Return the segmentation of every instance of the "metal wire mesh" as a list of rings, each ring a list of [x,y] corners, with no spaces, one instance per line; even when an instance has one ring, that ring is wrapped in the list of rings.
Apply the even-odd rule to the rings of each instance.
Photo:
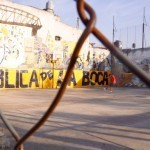
[[[75,48],[68,67],[63,83],[49,108],[47,109],[45,113],[42,117],[38,122],[38,123],[33,126],[22,138],[20,138],[16,131],[11,127],[10,123],[6,120],[4,114],[3,116],[1,112],[1,116],[3,117],[3,120],[16,140],[17,141],[16,145],[14,149],[17,150],[23,149],[23,143],[35,132],[43,125],[51,114],[52,114],[56,107],[59,103],[65,91],[69,80],[71,76],[77,59],[81,48],[84,42],[91,32],[92,33],[93,33],[95,37],[99,39],[103,44],[106,47],[110,50],[113,55],[114,55],[124,64],[136,75],[146,84],[150,87],[150,79],[146,74],[144,71],[139,68],[134,64],[117,48],[110,42],[109,41],[99,30],[95,27],[96,15],[93,9],[83,0],[78,0],[77,3],[77,8],[79,15],[86,27],[83,33],[79,39]],[[85,12],[85,11],[89,14],[90,18],[91,19],[87,19]]]

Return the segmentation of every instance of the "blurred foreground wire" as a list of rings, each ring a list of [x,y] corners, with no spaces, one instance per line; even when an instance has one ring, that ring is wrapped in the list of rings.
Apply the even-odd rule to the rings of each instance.
[[[97,39],[101,42],[102,42],[103,45],[110,50],[111,53],[113,54],[125,65],[136,75],[148,86],[150,87],[150,77],[141,69],[137,66],[124,55],[124,54],[107,39],[95,26],[92,32]],[[84,6],[85,8],[87,4],[88,5],[84,0],[78,0],[80,4],[81,8],[80,6],[79,13],[80,17],[85,25],[87,26],[88,21],[87,20],[86,13],[85,15]],[[93,13],[92,11],[91,13]]]
[[[70,61],[66,74],[62,84],[57,94],[52,103],[44,115],[35,126],[24,135],[15,146],[15,150],[18,150],[23,143],[40,127],[45,123],[48,118],[53,112],[56,107],[60,101],[64,93],[71,76],[77,59],[82,46],[84,43],[86,39],[93,30],[96,21],[96,17],[95,13],[93,9],[87,5],[85,6],[86,7],[80,5],[84,5],[84,3],[80,3],[78,0],[77,5],[78,12],[82,7],[84,7],[87,12],[88,14],[89,12],[90,20],[86,20],[86,28],[79,39],[75,48],[73,52],[73,54]]]
[[[83,0],[78,0],[77,3],[77,9],[79,13],[79,15],[86,26],[86,28],[83,33],[79,39],[75,48],[68,67],[65,77],[61,86],[59,90],[52,103],[46,111],[44,115],[42,117],[26,134],[21,138],[19,136],[15,130],[14,132],[14,130],[9,123],[1,113],[1,115],[6,125],[9,129],[10,131],[13,135],[17,142],[16,147],[15,145],[15,150],[19,150],[22,148],[22,144],[36,131],[45,123],[48,118],[53,112],[56,107],[60,101],[66,89],[68,82],[69,81],[71,76],[77,59],[81,48],[89,34],[92,33],[104,44],[104,46],[108,48],[117,58],[131,70],[135,74],[143,81],[149,86],[150,86],[150,79],[146,74],[146,73],[139,68],[134,64],[117,48],[110,42],[108,40],[99,30],[95,27],[96,17],[94,10]],[[89,15],[89,19],[86,17],[85,10]]]

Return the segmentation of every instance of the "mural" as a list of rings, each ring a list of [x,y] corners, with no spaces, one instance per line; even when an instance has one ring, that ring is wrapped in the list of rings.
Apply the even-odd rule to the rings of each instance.
[[[0,69],[0,87],[1,89],[10,88],[18,88],[16,89],[23,88],[59,88],[61,85],[59,81],[61,75],[61,82],[62,82],[66,72],[66,70],[58,70],[40,69]],[[109,84],[109,71],[90,71],[74,70],[73,74],[72,75],[68,84],[68,87],[75,88],[93,86],[104,86]]]
[[[14,68],[21,64],[25,61],[24,56],[24,40],[23,35],[25,35],[25,31],[24,28],[17,26],[6,25],[0,24],[0,66],[3,67],[14,67]]]
[[[3,88],[53,88],[61,85],[58,81],[58,77],[60,74],[63,80],[66,70],[68,66],[79,35],[83,32],[80,32],[74,28],[69,27],[64,29],[69,33],[68,35],[61,33],[65,26],[60,23],[58,24],[54,17],[49,17],[53,19],[50,26],[43,20],[46,20],[48,14],[43,16],[42,10],[40,16],[38,17],[42,17],[42,28],[35,33],[33,32],[32,28],[28,27],[22,26],[3,24],[0,23],[0,68],[2,68],[0,74],[0,87]],[[100,47],[94,47],[94,43],[89,43],[88,39],[76,61],[74,72],[70,81],[68,87],[76,87],[89,86],[93,85],[95,86],[108,84],[107,74],[112,70],[117,78],[117,86],[125,86],[142,87],[146,86],[127,68],[123,65],[116,59],[115,66],[111,65],[110,52],[104,48]],[[145,71],[150,76],[150,48],[145,48],[143,49],[130,49],[122,50],[125,55]],[[18,68],[28,68],[21,70]],[[70,40],[64,40],[63,38],[68,39]],[[62,36],[60,38],[59,34]]]
[[[0,67],[9,68],[31,68],[35,67],[38,68],[52,68],[53,66],[54,65],[55,69],[65,69],[67,68],[71,58],[73,50],[74,50],[76,43],[77,42],[71,41],[65,41],[61,39],[57,39],[57,37],[54,38],[50,33],[50,31],[47,31],[47,33],[46,37],[31,36],[31,29],[27,27],[18,26],[12,25],[6,25],[0,24]],[[75,69],[82,70],[109,70],[108,64],[110,63],[105,62],[110,60],[105,61],[106,55],[104,52],[100,54],[95,52],[93,56],[90,53],[90,49],[89,52],[86,57],[86,53],[80,54],[80,55],[77,60],[75,67]],[[56,60],[54,64],[51,63],[51,60]]]
[[[56,37],[54,38],[48,30],[46,37],[31,36],[31,28],[12,25],[6,25],[0,24],[0,68],[39,68],[40,70],[34,72],[28,70],[16,71],[15,75],[15,79],[19,79],[13,84],[9,84],[8,75],[12,73],[7,73],[8,71],[1,72],[1,75],[5,74],[5,82],[1,82],[1,88],[32,88],[36,87],[41,88],[52,88],[56,87],[57,81],[51,81],[53,77],[53,72],[57,72],[60,70],[64,70],[63,73],[64,74],[67,68],[71,58],[76,42],[72,41],[65,41]],[[103,50],[93,48],[93,53],[89,47],[88,53],[81,53],[77,59],[75,67],[75,71],[83,70],[83,76],[79,75],[79,80],[83,79],[78,85],[79,81],[74,80],[74,74],[73,77],[73,81],[69,83],[74,87],[80,87],[86,85],[91,85],[95,83],[99,85],[103,84],[103,81],[98,81],[96,74],[91,74],[96,77],[92,84],[92,80],[85,77],[92,75],[88,72],[93,71],[107,71],[111,70],[110,55],[109,51],[105,49]],[[116,61],[115,68],[115,73],[118,82],[117,85],[121,86],[146,87],[143,83],[123,65],[120,62]],[[148,57],[150,54],[150,48],[148,48],[143,51],[141,49],[129,51],[129,50],[124,52],[129,58],[145,71],[146,71],[149,76],[150,72],[150,58]],[[27,76],[27,74],[31,81],[22,80],[24,76]],[[40,71],[45,68],[50,68],[46,72]],[[14,71],[10,71],[14,74]],[[83,82],[84,80],[89,82]],[[36,80],[37,77],[38,83]],[[108,84],[107,82],[104,84]],[[0,80],[3,81],[3,79]]]
[[[118,77],[119,75],[118,86],[136,87],[146,87],[146,85],[136,76],[125,66],[118,62],[117,63],[117,67],[116,65],[117,70],[115,70],[115,71],[117,75]],[[150,48],[145,48],[144,52],[143,49],[124,50],[123,51],[128,57],[131,60],[139,67],[144,70],[147,74],[149,77],[150,75],[150,56],[149,58],[150,52]]]

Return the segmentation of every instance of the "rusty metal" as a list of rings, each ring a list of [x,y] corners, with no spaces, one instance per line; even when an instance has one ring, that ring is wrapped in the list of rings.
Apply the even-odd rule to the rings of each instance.
[[[141,69],[137,66],[131,61],[116,47],[99,31],[95,26],[92,32],[97,39],[101,41],[104,46],[110,50],[110,52],[111,52],[124,64],[136,75],[147,85],[150,87],[150,77]],[[79,14],[84,24],[87,25],[87,19],[86,15],[84,11],[84,7],[83,7],[79,10]],[[87,3],[84,2],[84,0],[80,0],[79,3],[84,3],[86,7]]]
[[[17,143],[19,141],[20,137],[18,133],[17,132],[10,123],[2,112],[0,110],[0,116],[5,125],[12,135],[16,141]],[[23,145],[21,145],[19,150],[24,150]]]
[[[46,111],[45,113],[39,121],[21,138],[20,139],[18,135],[17,137],[17,141],[16,145],[14,149],[17,150],[19,150],[24,142],[35,132],[43,125],[51,114],[52,114],[56,107],[59,103],[66,89],[68,82],[69,81],[71,76],[77,59],[81,48],[86,39],[90,33],[93,33],[104,45],[106,47],[123,63],[127,66],[143,81],[149,86],[150,86],[150,79],[146,74],[146,73],[139,68],[134,64],[117,48],[110,42],[109,41],[99,30],[95,27],[96,17],[94,10],[83,0],[77,0],[77,8],[80,16],[82,20],[86,26],[86,28],[79,39],[75,48],[68,67],[64,80],[59,90],[52,103]],[[85,14],[84,10],[86,10],[90,17],[88,19]]]
[[[9,6],[1,5],[0,3],[0,23],[14,25],[16,25],[30,27],[36,30],[40,29],[42,26],[40,20],[37,16],[31,14],[31,13],[24,11],[20,9],[14,8]]]
[[[87,5],[86,6],[85,8],[88,13],[89,13],[90,17],[90,20],[87,20],[87,26],[86,28],[79,39],[75,48],[69,64],[64,80],[57,94],[52,103],[46,112],[36,125],[25,134],[19,141],[16,145],[15,148],[15,150],[19,150],[18,149],[21,145],[22,144],[37,130],[45,123],[48,118],[53,112],[56,107],[60,101],[66,89],[68,82],[69,81],[71,76],[77,59],[81,48],[83,44],[88,36],[92,31],[95,25],[96,17],[96,16],[93,9]],[[77,7],[79,11],[83,6],[84,8],[84,3],[81,4],[77,3],[78,4]]]

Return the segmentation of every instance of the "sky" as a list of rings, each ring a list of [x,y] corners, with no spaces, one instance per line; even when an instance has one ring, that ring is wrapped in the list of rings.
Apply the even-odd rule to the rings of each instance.
[[[86,0],[87,3],[90,4],[95,11],[97,16],[96,27],[111,41],[112,41],[113,25],[113,17],[114,15],[115,33],[115,40],[121,40],[123,43],[123,47],[126,48],[131,47],[132,43],[136,43],[137,47],[141,47],[142,39],[142,27],[143,21],[144,7],[145,9],[145,17],[144,21],[145,33],[145,47],[150,45],[150,0]],[[76,27],[78,14],[76,8],[76,2],[73,0],[53,0],[54,2],[54,10],[56,15],[60,16],[62,22],[63,22],[71,26]],[[13,2],[35,7],[40,9],[44,9],[48,0],[10,0]],[[92,43],[96,43],[96,45],[101,45],[101,44],[94,36],[90,36],[90,42]],[[84,29],[84,26],[80,20],[79,24],[81,29]]]

